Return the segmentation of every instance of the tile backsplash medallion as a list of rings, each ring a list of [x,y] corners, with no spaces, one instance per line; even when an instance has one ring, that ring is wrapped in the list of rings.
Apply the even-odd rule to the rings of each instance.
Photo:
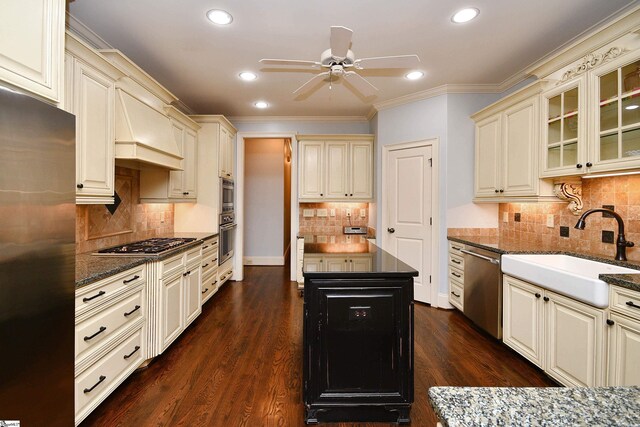
[[[139,188],[140,182],[139,171],[120,167],[116,167],[115,186],[117,193],[122,201],[113,214],[108,211],[105,205],[76,205],[76,253],[88,252],[107,247],[124,244],[130,242],[173,233],[174,219],[174,205],[169,203],[157,204],[148,204],[140,203]]]
[[[617,238],[618,227],[615,218],[603,218],[602,213],[595,213],[587,217],[585,230],[579,230],[574,228],[579,216],[573,215],[567,208],[567,203],[507,203],[499,205],[499,231],[500,239],[506,241],[524,241],[556,247],[560,250],[575,250],[597,254],[613,258],[616,251],[615,243],[602,243],[602,231],[612,231]],[[626,239],[635,243],[635,247],[626,249],[628,260],[640,261],[640,175],[623,176],[582,180],[583,212],[589,209],[610,205],[624,219]],[[560,234],[560,227],[567,227],[569,236],[563,238]],[[549,214],[553,216],[553,227],[546,227]],[[508,223],[503,223],[503,217],[506,212],[508,216]],[[520,213],[520,222],[515,221],[516,213]]]
[[[322,203],[299,203],[299,233],[304,234],[342,234],[344,226],[368,226],[368,203],[332,202],[324,202]],[[346,209],[351,209],[352,213],[351,220],[346,216]],[[305,210],[313,215],[305,217]],[[364,211],[365,217],[359,216],[362,209]],[[333,208],[335,211],[335,216],[330,215]]]

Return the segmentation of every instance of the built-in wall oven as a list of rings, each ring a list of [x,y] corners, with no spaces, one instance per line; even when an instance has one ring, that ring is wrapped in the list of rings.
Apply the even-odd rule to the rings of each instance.
[[[234,181],[226,178],[220,178],[220,212],[225,213],[234,212]],[[220,223],[222,224],[222,218]]]
[[[219,263],[222,264],[233,256],[235,244],[235,230],[237,226],[235,223],[235,216],[233,212],[228,212],[220,214],[219,239]]]

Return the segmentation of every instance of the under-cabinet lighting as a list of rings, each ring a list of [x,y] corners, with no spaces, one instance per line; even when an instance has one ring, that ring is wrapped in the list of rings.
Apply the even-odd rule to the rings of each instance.
[[[479,12],[478,8],[466,8],[457,12],[452,16],[451,20],[455,23],[465,23],[470,21],[478,16]]]
[[[233,21],[233,17],[227,11],[214,9],[207,12],[207,18],[212,22],[219,25],[228,25]]]
[[[609,173],[594,175],[586,175],[581,177],[581,178],[586,179],[609,177],[621,176],[630,175],[640,174],[640,171],[631,171],[629,172],[621,172]]]

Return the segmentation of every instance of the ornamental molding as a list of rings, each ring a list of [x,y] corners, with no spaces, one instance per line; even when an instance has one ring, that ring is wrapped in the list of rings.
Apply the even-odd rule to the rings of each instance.
[[[619,56],[625,52],[624,48],[617,47],[613,47],[603,53],[591,53],[585,56],[580,64],[565,72],[558,83],[560,84],[570,80],[594,68]]]
[[[582,193],[582,183],[574,183],[565,182],[554,184],[553,194],[561,200],[569,201],[568,209],[572,214],[577,216],[581,214],[583,208]]]

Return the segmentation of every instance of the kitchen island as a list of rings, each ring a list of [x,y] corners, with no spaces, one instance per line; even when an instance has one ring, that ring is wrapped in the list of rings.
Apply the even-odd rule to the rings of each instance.
[[[413,278],[419,274],[416,270],[359,236],[336,236],[340,243],[330,243],[331,239],[305,236],[304,293],[304,335],[303,394],[305,406],[305,422],[309,424],[340,421],[372,421],[410,423],[409,413],[413,399]]]

